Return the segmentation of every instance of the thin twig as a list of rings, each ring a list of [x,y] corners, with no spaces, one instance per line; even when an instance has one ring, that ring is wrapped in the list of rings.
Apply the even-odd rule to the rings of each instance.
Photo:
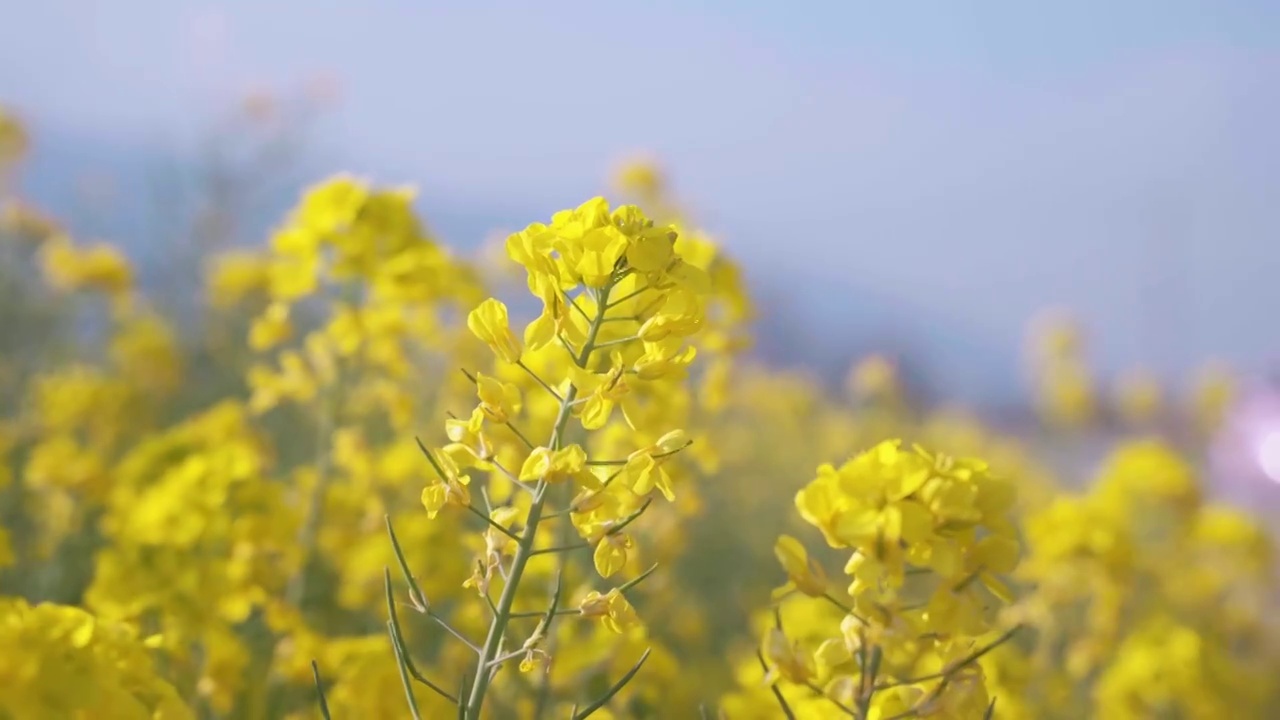
[[[686,449],[692,445],[694,441],[690,440],[683,445],[673,450],[650,455],[651,458],[655,460],[663,459],[674,455]],[[622,459],[620,460],[588,460],[586,464],[590,466],[626,466],[628,459]]]
[[[776,682],[770,684],[770,688],[781,708],[784,714],[788,720],[796,720],[796,717],[784,697]],[[757,656],[762,668],[768,673],[768,666],[763,654],[761,651],[757,650]]]
[[[474,514],[487,522],[489,526],[497,530],[512,540],[519,541],[519,536],[495,521],[487,514],[468,504],[468,509]]]
[[[431,611],[428,611],[428,617],[434,621],[475,653],[480,654],[482,649],[479,646],[453,627],[445,620]]]
[[[531,494],[536,493],[536,489],[520,480],[518,476],[513,472],[494,459],[489,459],[488,462],[514,484],[523,490]]]
[[[547,615],[545,611],[525,611],[521,612],[513,612],[508,616],[513,619],[543,618]],[[580,615],[580,611],[576,609],[565,608],[557,610],[555,614],[557,617],[571,615]]]
[[[651,654],[651,649],[647,648],[635,665],[605,692],[603,696],[580,711],[574,713],[571,720],[583,720],[591,715],[597,710],[605,706],[638,672]]]
[[[415,436],[415,440],[420,450],[429,461],[441,481],[448,482],[449,477],[432,453],[423,442],[420,437]]]
[[[467,692],[468,682],[465,672],[459,683],[458,696],[460,698],[467,696]],[[457,704],[458,710],[458,720],[466,720],[467,712],[467,704],[460,702]]]
[[[547,514],[545,518],[556,518],[576,512],[576,507],[582,506],[601,494],[622,474],[623,470],[620,469],[612,473],[609,477],[604,480],[599,488],[594,489],[581,499],[575,502],[571,502],[569,507],[562,510]]]
[[[563,397],[548,383],[538,375],[521,360],[515,363],[528,374],[558,402],[564,402]]]
[[[869,625],[868,621],[862,617],[850,607],[838,599],[833,596],[828,592],[821,597],[857,620],[863,625]]]
[[[635,335],[604,342],[596,345],[596,349],[602,349],[631,343],[641,339],[638,335]]]
[[[399,659],[404,665],[410,676],[415,680],[423,684],[451,702],[457,703],[458,699],[427,678],[417,669],[407,648],[395,608],[395,603],[393,599],[389,569],[384,567],[384,589],[386,594],[389,618],[388,625],[392,640]]]
[[[588,543],[582,542],[565,545],[534,549],[530,550],[530,555],[538,555],[547,554],[568,552],[591,547]]]
[[[563,589],[563,564],[557,570],[555,584],[548,610],[539,628],[544,634],[546,645],[546,665],[541,674],[533,712],[533,720],[541,720],[551,697],[551,667],[557,637],[552,631],[552,623],[558,612]]]
[[[568,304],[580,313],[584,319],[590,322],[592,318],[581,307],[578,303],[576,298],[569,295],[568,292],[562,290],[562,294]]]
[[[411,715],[414,720],[421,720],[421,719],[404,656],[401,650],[400,643],[397,637],[392,623],[388,620],[387,627],[397,663],[397,667]]]
[[[656,289],[651,285],[646,285],[611,302],[606,305],[606,311],[636,297],[645,292],[651,289]]]
[[[446,621],[431,610],[429,603],[410,571],[389,516],[384,516],[385,523],[389,534],[398,563],[410,589],[410,599],[415,609],[425,614],[444,629],[466,645],[474,652],[479,653],[480,649],[477,645],[455,629]]]
[[[805,686],[816,695],[830,701],[847,714],[854,717],[860,717],[856,711],[824,693],[821,688],[811,682],[806,682]]]
[[[636,520],[646,511],[653,502],[653,498],[650,497],[635,511],[628,515],[606,531],[605,535],[613,535],[619,533]]]
[[[660,566],[656,563],[640,575],[624,584],[618,588],[620,592],[624,593],[636,586],[652,574]]]
[[[399,565],[403,575],[409,587],[410,599],[418,611],[424,613],[429,610],[429,602],[421,590],[410,570],[396,535],[389,515],[384,515],[384,521]]]
[[[317,663],[314,659],[311,662],[313,674],[313,678],[318,698],[319,706],[323,720],[332,720],[329,708],[327,702]]]
[[[942,671],[919,677],[880,685],[875,688],[879,690],[905,685],[911,685],[938,679],[944,679],[953,675],[961,669],[972,664],[988,653],[1009,640],[1021,629],[1023,625],[1019,624],[1008,630],[992,642],[968,656],[959,662]]]
[[[504,425],[525,445],[530,450],[537,448],[532,442],[532,441],[509,420]]]

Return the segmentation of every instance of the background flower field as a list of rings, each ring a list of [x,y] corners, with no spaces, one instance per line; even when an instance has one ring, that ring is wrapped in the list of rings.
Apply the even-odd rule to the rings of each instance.
[[[278,99],[254,96],[231,116],[229,146],[249,153],[199,189],[197,211],[163,261],[163,283],[142,276],[137,258],[38,207],[23,191],[24,163],[42,151],[40,128],[23,124],[17,108],[0,111],[0,648],[0,697],[0,718],[781,718],[1267,718],[1280,698],[1280,634],[1269,481],[1280,450],[1253,442],[1246,383],[1214,362],[1175,394],[1142,371],[1103,382],[1091,364],[1086,330],[1065,313],[1039,315],[1026,333],[1027,411],[1013,422],[917,389],[894,359],[878,352],[849,356],[840,381],[762,360],[755,344],[763,304],[724,239],[703,224],[652,160],[625,161],[581,205],[551,208],[469,250],[436,235],[412,188],[350,174],[313,177],[263,237],[239,243],[261,166],[284,172],[297,134]]]

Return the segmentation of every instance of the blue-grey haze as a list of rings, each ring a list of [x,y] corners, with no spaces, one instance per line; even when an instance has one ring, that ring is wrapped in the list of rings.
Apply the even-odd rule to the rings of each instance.
[[[0,101],[20,106],[39,134],[26,188],[33,196],[144,253],[158,241],[140,189],[154,184],[153,169],[168,157],[186,157],[212,116],[249,87],[289,88],[320,71],[338,79],[342,102],[316,129],[308,169],[320,174],[341,168],[420,187],[433,225],[454,242],[469,243],[597,193],[610,164],[632,150],[651,150],[664,160],[684,197],[744,263],[766,310],[761,322],[769,356],[833,372],[851,355],[879,347],[908,356],[913,370],[960,399],[1002,402],[1019,392],[1018,352],[1026,319],[1048,304],[1073,307],[1091,329],[1095,358],[1106,373],[1143,363],[1176,380],[1209,355],[1255,370],[1280,355],[1280,213],[1280,3],[1200,0],[1045,3],[985,2],[488,2],[199,2],[48,0],[6,8],[0,31]],[[109,219],[85,213],[75,200],[75,180],[85,171],[112,174],[124,202]]]

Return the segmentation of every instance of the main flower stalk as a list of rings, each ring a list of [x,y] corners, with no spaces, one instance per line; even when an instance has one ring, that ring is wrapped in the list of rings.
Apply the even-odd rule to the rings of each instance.
[[[499,656],[523,573],[533,552],[533,547],[548,491],[548,482],[543,478],[536,485],[532,504],[528,514],[525,529],[519,541],[509,572],[509,576],[496,607],[496,611],[478,661],[475,678],[467,704],[467,718],[479,718],[490,682],[495,670],[492,666]],[[586,339],[575,361],[578,366],[585,366],[594,350],[597,337],[606,315],[609,297],[613,283],[600,288],[596,311],[588,327]],[[552,449],[560,449],[563,435],[578,393],[576,384],[567,390],[560,403],[549,444]]]

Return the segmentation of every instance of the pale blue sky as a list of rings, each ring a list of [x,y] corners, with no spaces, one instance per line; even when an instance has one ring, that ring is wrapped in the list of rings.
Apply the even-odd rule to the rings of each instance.
[[[344,102],[319,135],[327,163],[423,188],[427,207],[468,208],[506,222],[511,207],[544,214],[597,192],[609,164],[630,150],[651,149],[666,161],[682,192],[747,264],[751,278],[778,307],[765,324],[813,348],[822,367],[876,343],[916,354],[916,364],[966,398],[1010,393],[1024,321],[1045,304],[1072,305],[1094,327],[1097,359],[1109,370],[1145,362],[1177,376],[1205,355],[1220,355],[1249,368],[1280,355],[1280,213],[1280,3],[1163,1],[1031,3],[648,2],[211,2],[46,0],[13,7],[0,28],[0,99],[21,106],[39,128],[89,144],[147,146],[197,131],[204,116],[251,86],[288,87],[319,71],[333,74],[341,84]],[[858,332],[825,329],[847,316]]]

